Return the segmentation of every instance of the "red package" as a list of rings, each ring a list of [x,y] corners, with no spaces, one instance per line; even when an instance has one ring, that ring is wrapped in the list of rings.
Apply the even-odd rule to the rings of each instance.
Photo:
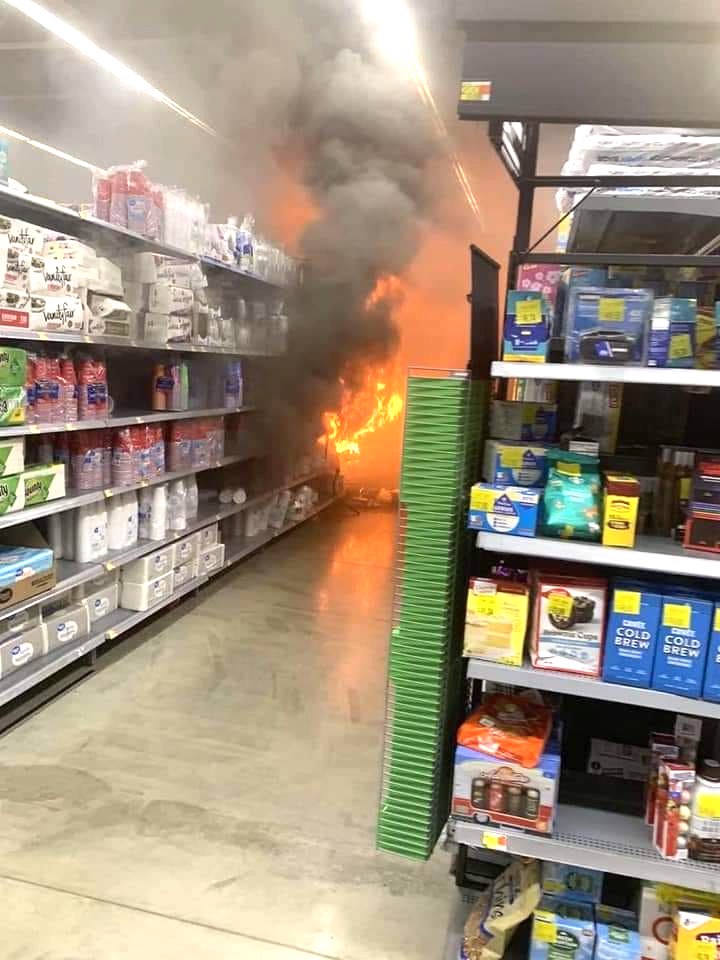
[[[551,731],[552,721],[552,711],[548,708],[518,696],[506,694],[491,694],[486,697],[482,705],[469,715],[458,730],[457,743],[468,748],[497,758],[516,762],[527,768],[534,768],[539,762]]]

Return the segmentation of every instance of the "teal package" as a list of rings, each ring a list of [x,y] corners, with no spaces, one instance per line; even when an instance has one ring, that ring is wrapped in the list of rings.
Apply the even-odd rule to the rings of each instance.
[[[556,897],[544,895],[533,915],[532,935],[529,960],[593,960],[595,937],[594,910],[591,904],[572,901]]]
[[[637,927],[637,918],[633,912],[598,904],[596,908],[596,933],[595,960],[639,960],[641,953],[641,942]]]
[[[712,627],[705,671],[702,695],[703,699],[720,704],[720,603],[715,603],[714,607]]]
[[[519,360],[541,362],[546,360],[550,335],[550,320],[548,304],[542,293],[531,291],[508,291],[504,328],[503,359],[508,361]]]
[[[714,609],[712,602],[688,595],[664,595],[663,600],[652,682],[652,688],[660,691],[679,694],[688,697],[699,698],[702,692]]]
[[[638,582],[617,580],[614,585],[607,625],[603,670],[603,679],[610,682],[645,688],[651,685],[663,596],[648,589],[647,585]]]
[[[601,898],[604,874],[600,871],[591,869],[584,869],[577,866],[545,861],[542,865],[542,888],[544,893],[559,897],[564,900],[576,901],[590,903],[599,903]]]
[[[697,303],[695,299],[667,297],[656,299],[653,306],[648,344],[647,366],[654,367],[691,368],[695,366],[696,347]]]
[[[548,451],[548,479],[543,494],[541,517],[541,532],[546,536],[582,540],[599,541],[601,536],[599,459],[593,456],[556,449]]]

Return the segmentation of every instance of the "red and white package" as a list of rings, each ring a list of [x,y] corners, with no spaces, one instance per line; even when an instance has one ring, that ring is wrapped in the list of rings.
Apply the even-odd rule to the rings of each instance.
[[[60,397],[59,364],[51,359],[43,356],[36,356],[33,361],[32,377],[34,385],[34,418],[36,423],[45,423],[62,422],[62,408]]]
[[[71,475],[73,488],[80,490],[97,489],[103,486],[103,475],[102,464],[104,437],[105,430],[84,430],[71,434]]]
[[[688,846],[692,797],[696,775],[694,766],[670,761],[660,761],[657,786],[654,832],[655,847],[663,857],[674,860],[686,860],[688,856]]]
[[[77,372],[78,384],[78,411],[80,420],[102,419],[108,415],[108,403],[107,374],[104,362],[90,358],[83,358],[79,363]]]
[[[195,432],[194,421],[177,421],[169,424],[166,452],[166,461],[167,469],[172,472],[192,469],[193,463],[193,439]]]
[[[77,377],[74,364],[71,358],[63,355],[60,359],[60,387],[61,403],[63,411],[63,421],[68,422],[76,422],[78,418],[78,396]]]
[[[133,452],[132,433],[130,427],[114,429],[112,440],[112,486],[129,486],[136,482]]]

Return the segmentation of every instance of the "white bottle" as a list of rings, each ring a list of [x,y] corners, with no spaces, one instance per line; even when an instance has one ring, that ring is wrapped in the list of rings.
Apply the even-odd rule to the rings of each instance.
[[[168,526],[171,531],[184,531],[187,527],[186,502],[186,488],[184,478],[173,481],[169,484],[168,501]]]
[[[138,534],[139,538],[144,540],[151,539],[151,525],[153,494],[153,488],[142,488],[139,493],[138,516]]]
[[[150,540],[157,541],[165,539],[167,530],[168,500],[168,492],[166,484],[158,484],[152,488],[152,500],[150,524]]]
[[[123,499],[122,495],[116,495],[109,500],[108,513],[108,532],[107,536],[109,549],[114,551],[121,550],[125,547],[125,512],[123,506]]]
[[[125,518],[125,547],[128,548],[136,545],[138,541],[139,509],[137,492],[133,491],[123,495],[123,507]]]
[[[76,561],[80,563],[87,563],[96,562],[107,556],[108,548],[108,515],[103,501],[86,505],[77,509],[75,528]]]
[[[61,514],[53,514],[48,517],[48,524],[47,529],[49,545],[53,552],[55,560],[63,559],[64,555],[64,549]]]
[[[185,478],[186,494],[186,515],[189,520],[197,517],[199,506],[199,493],[196,475],[193,474]]]

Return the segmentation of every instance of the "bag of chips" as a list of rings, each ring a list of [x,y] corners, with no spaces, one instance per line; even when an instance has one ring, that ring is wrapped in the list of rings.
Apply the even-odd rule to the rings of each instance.
[[[464,930],[464,936],[459,955],[459,960],[501,960],[508,944],[517,927],[533,913],[540,901],[540,869],[538,860],[515,859],[492,883],[483,893],[467,919]]]
[[[601,482],[598,457],[555,449],[547,452],[548,478],[542,501],[540,532],[547,536],[582,540],[599,541],[601,537]]]
[[[552,711],[543,705],[519,696],[508,694],[489,694],[480,706],[469,715],[459,729],[457,739],[458,744],[479,752],[504,760],[516,762],[527,768],[537,767],[549,736],[552,724]]]

